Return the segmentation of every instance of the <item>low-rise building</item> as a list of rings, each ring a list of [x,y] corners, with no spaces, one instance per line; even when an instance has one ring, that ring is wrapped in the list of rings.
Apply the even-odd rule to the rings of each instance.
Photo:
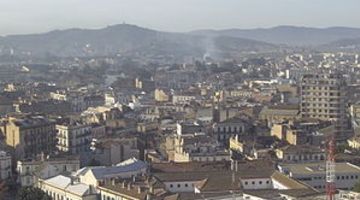
[[[177,135],[186,135],[190,134],[191,135],[197,133],[206,133],[206,128],[201,124],[197,122],[179,122],[181,123],[177,123]]]
[[[324,191],[326,186],[326,169],[325,162],[316,163],[282,164],[279,165],[279,170],[283,173],[289,175],[290,177],[309,185],[317,190]],[[335,168],[336,173],[336,177],[335,182],[337,189],[351,190],[354,186],[360,179],[360,167],[349,163],[336,163]]]
[[[320,148],[320,147],[308,145],[287,145],[287,146],[280,148],[279,148],[275,150],[277,158],[283,162],[291,162],[295,163],[306,162],[318,162],[326,159],[326,154],[325,150]]]
[[[294,106],[290,105],[292,106],[274,106],[270,107],[266,106],[261,110],[259,114],[259,118],[266,121],[269,127],[270,127],[275,123],[281,123],[288,120],[292,120],[298,118],[299,113],[299,109],[298,106]]]
[[[359,150],[360,148],[360,136],[357,135],[347,140],[347,142],[350,148],[357,150]]]
[[[97,200],[97,193],[94,187],[87,185],[86,184],[74,181],[71,177],[67,177],[62,175],[59,175],[54,177],[46,179],[40,179],[37,185],[38,189],[39,188],[49,195],[52,199],[57,200]]]
[[[38,179],[45,179],[61,174],[66,173],[70,173],[79,170],[80,166],[80,160],[76,157],[71,157],[67,156],[66,157],[52,158],[46,159],[43,158],[39,160],[21,160],[17,162],[17,168],[16,170],[18,174],[18,182],[23,186],[31,186],[36,183]]]
[[[166,137],[166,150],[168,157],[170,161],[180,162],[203,161],[226,161],[230,160],[230,151],[226,150],[217,140],[211,137],[206,135],[201,134],[199,135],[190,135],[182,136],[174,135]]]
[[[236,135],[245,135],[249,134],[248,130],[252,127],[251,125],[247,120],[235,117],[234,117],[218,123],[213,124],[213,132],[218,141],[224,144],[228,144],[229,140],[230,137],[234,137]]]
[[[77,178],[79,182],[96,187],[109,183],[114,179],[118,179],[122,178],[124,179],[146,174],[148,170],[148,166],[145,162],[135,159],[129,159],[114,166],[107,167],[103,166],[91,167],[85,167],[79,170],[72,175]]]
[[[338,199],[341,200],[360,200],[360,193],[358,192],[346,190],[340,190],[339,193]]]
[[[118,164],[123,161],[132,158],[140,159],[140,150],[138,147],[138,139],[135,137],[128,137],[126,138],[106,138],[97,140],[93,140],[91,149],[92,151],[92,159],[97,161],[101,165],[109,166]]]

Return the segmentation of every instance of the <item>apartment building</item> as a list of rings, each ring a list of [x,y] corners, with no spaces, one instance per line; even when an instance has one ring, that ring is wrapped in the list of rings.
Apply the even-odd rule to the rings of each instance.
[[[67,152],[74,155],[77,154],[90,151],[90,145],[92,138],[92,126],[87,124],[84,124],[80,122],[70,120],[68,121],[64,121],[56,124],[56,133],[57,133],[56,137],[58,142],[56,148],[57,146],[57,149],[63,152]]]
[[[344,139],[348,136],[345,131],[348,127],[347,128],[346,107],[346,103],[347,85],[345,80],[341,74],[305,74],[301,80],[301,106],[300,104],[301,116],[304,118],[316,118],[328,121],[333,121],[336,125],[336,135],[337,139]]]
[[[48,154],[52,152],[55,148],[56,141],[56,137],[55,122],[46,118],[42,116],[32,116],[25,116],[9,117],[4,120],[3,128],[3,133],[6,139],[5,140],[6,144],[14,149],[15,160],[16,159],[32,158],[42,153]]]

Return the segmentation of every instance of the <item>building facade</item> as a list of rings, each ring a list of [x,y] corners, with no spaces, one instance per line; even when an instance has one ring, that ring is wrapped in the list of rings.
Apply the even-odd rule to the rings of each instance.
[[[12,167],[11,156],[7,153],[4,151],[0,151],[0,180],[4,180],[10,178],[12,175]]]
[[[33,158],[37,155],[43,153],[48,154],[52,152],[55,148],[56,141],[56,137],[55,122],[52,121],[42,116],[27,116],[23,117],[11,117],[7,119],[3,127],[4,131],[6,144],[14,149],[14,154],[16,159]]]
[[[307,74],[302,77],[301,82],[301,116],[304,118],[315,118],[328,121],[333,121],[336,125],[337,130],[335,134],[338,139],[343,139],[347,137],[346,133],[343,131],[347,129],[346,107],[346,103],[347,85],[345,80],[341,74]]]
[[[91,131],[92,129],[91,125],[83,124],[74,122],[74,123],[70,122],[70,123],[57,124],[56,126],[57,136],[57,142],[58,140],[57,146],[58,150],[65,152],[67,152],[74,155],[77,154],[84,152],[89,152],[90,150],[90,145],[92,137],[92,133]]]

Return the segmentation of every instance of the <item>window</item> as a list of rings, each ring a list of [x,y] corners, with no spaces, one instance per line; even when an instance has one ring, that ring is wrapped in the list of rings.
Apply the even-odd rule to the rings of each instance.
[[[259,181],[260,186],[262,183],[262,181]]]
[[[266,184],[269,184],[269,181],[266,181]]]
[[[248,182],[247,181],[243,182],[246,184],[244,185],[248,185]]]
[[[179,188],[182,186],[179,184],[176,186]]]
[[[170,188],[173,188],[173,184],[170,184]]]
[[[188,184],[185,184],[185,187],[188,187]]]
[[[255,181],[252,181],[252,185],[255,185]]]

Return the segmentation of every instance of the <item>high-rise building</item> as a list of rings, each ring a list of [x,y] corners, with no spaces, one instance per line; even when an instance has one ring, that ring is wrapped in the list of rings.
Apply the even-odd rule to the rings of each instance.
[[[346,113],[346,99],[347,85],[345,80],[341,74],[304,74],[301,80],[301,116],[305,118],[315,118],[334,122],[335,131],[334,132],[336,139],[345,139],[348,135],[348,125]]]

